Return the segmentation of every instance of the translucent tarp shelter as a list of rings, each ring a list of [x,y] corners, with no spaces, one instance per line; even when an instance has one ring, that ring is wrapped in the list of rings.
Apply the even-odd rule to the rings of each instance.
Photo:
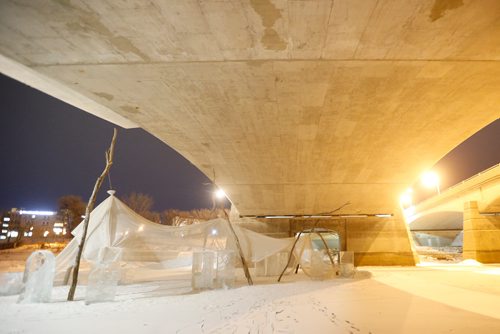
[[[164,279],[166,272],[181,268],[189,268],[192,264],[192,258],[193,252],[212,250],[212,251],[229,250],[235,251],[237,262],[239,257],[235,239],[229,228],[228,221],[224,219],[216,219],[198,224],[176,227],[162,225],[149,221],[136,213],[112,194],[91,212],[82,261],[81,278],[85,280],[86,268],[89,264],[98,260],[100,250],[104,247],[114,247],[122,249],[120,262],[125,274],[121,279],[121,283],[133,283],[143,281]],[[256,263],[276,254],[290,249],[293,239],[275,239],[240,227],[236,222],[233,226],[240,242],[247,262]],[[57,257],[56,276],[55,280],[56,284],[61,284],[67,280],[70,269],[74,265],[80,240],[83,233],[83,224],[80,224],[72,233],[75,237]]]

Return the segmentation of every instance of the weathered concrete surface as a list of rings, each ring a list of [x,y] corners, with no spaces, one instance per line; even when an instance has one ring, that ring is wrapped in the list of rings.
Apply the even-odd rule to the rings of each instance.
[[[483,263],[500,263],[500,216],[486,216],[479,213],[477,202],[473,201],[464,203],[464,229],[463,252],[463,257],[466,259],[474,259]]]
[[[316,213],[330,210],[347,200],[352,201],[349,212],[394,212],[400,192],[418,175],[467,137],[497,118],[500,95],[500,28],[498,24],[500,3],[496,0],[463,3],[448,7],[433,1],[406,2],[394,1],[256,1],[61,1],[6,1],[0,3],[0,53],[50,78],[141,126],[173,147],[209,176],[215,168],[218,183],[225,189],[242,214],[277,214]],[[22,74],[8,73],[23,81]],[[59,88],[43,87],[51,93]]]
[[[210,177],[216,172],[217,180],[243,215],[312,214],[329,211],[347,201],[352,203],[343,213],[396,213],[399,195],[420,174],[466,138],[499,117],[500,83],[500,2],[495,0],[465,1],[326,0],[308,1],[283,0],[201,1],[190,0],[174,1],[89,1],[67,0],[25,1],[0,1],[0,53],[7,59],[0,62],[0,71],[88,111],[127,127],[140,126],[173,147]],[[401,219],[398,230],[405,228]]]

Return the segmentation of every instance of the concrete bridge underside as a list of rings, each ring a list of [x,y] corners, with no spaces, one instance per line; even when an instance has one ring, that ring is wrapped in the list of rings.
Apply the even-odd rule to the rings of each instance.
[[[329,211],[347,201],[352,202],[341,213],[392,213],[394,217],[371,224],[352,222],[347,233],[361,264],[364,253],[367,263],[414,263],[408,235],[399,210],[398,196],[419,175],[465,139],[500,117],[500,2],[495,0],[473,1],[320,0],[176,1],[78,1],[74,0],[18,1],[5,0],[0,3],[0,68],[1,72],[74,105],[125,127],[140,126],[175,149],[211,178],[215,169],[217,184],[223,188],[242,215],[315,214]]]

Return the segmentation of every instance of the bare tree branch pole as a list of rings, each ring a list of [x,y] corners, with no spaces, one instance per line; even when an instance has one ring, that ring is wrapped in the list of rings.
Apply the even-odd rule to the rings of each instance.
[[[242,265],[245,275],[247,279],[248,285],[253,285],[253,281],[249,270],[248,265],[244,256],[244,254],[238,237],[233,227],[229,217],[225,209],[223,209],[228,225],[235,239],[236,243],[239,253],[241,259]]]
[[[237,248],[238,248],[239,254],[241,260],[244,273],[247,279],[248,285],[253,285],[253,281],[242,249],[239,239],[233,227],[228,214],[222,206],[222,211],[224,212],[225,218],[227,222],[231,232],[235,240]],[[213,170],[213,180],[212,185],[213,183],[212,206],[212,210],[217,210],[217,203],[215,197],[215,193],[218,189],[215,182],[216,180],[215,174],[215,170]]]
[[[78,276],[81,258],[83,251],[87,233],[89,223],[90,215],[93,210],[95,203],[97,194],[105,178],[108,174],[113,162],[114,147],[116,141],[117,131],[115,127],[113,134],[112,140],[109,149],[105,153],[106,161],[106,165],[103,171],[96,181],[93,191],[86,207],[82,238],[79,244],[78,251],[73,270],[72,283],[68,294],[67,301],[73,301],[77,285],[78,280]]]

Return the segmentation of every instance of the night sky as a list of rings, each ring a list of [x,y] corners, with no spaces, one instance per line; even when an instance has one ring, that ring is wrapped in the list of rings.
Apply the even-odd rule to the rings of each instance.
[[[80,195],[85,201],[89,198],[96,179],[104,167],[104,153],[109,146],[114,125],[4,76],[0,74],[0,92],[1,100],[0,125],[1,170],[0,175],[0,208],[7,209],[14,207],[35,210],[56,210],[58,197],[69,194]],[[161,211],[170,208],[186,210],[196,208],[211,207],[209,180],[194,166],[165,144],[141,129],[124,130],[118,127],[119,131],[115,151],[115,159],[111,172],[111,181],[119,196],[135,192],[150,194],[156,200],[154,209]],[[500,162],[500,121],[497,120],[452,151],[434,167],[443,176],[441,189],[445,188]],[[101,189],[99,201],[105,198],[108,185],[107,180]]]
[[[432,170],[438,173],[440,177],[440,188],[443,190],[488,168],[500,163],[500,118],[482,129],[451,151],[439,161],[435,165]],[[429,197],[437,192],[433,189],[427,189],[422,186],[420,182],[416,182],[413,187],[415,191],[414,201],[418,203],[419,201]]]
[[[105,166],[104,152],[109,148],[114,125],[4,76],[0,76],[1,108],[0,119],[1,129],[0,133],[1,161],[0,184],[0,208],[7,209],[14,207],[35,210],[56,210],[58,197],[69,194],[81,195],[85,202],[89,198],[97,178]],[[128,130],[118,127],[118,133],[114,163],[111,169],[111,181],[119,197],[136,191],[151,195],[155,202],[154,209],[160,211],[170,208],[186,210],[196,208],[211,207],[211,187],[204,184],[210,181],[197,168],[165,144],[141,129],[132,129]],[[104,192],[109,189],[107,179],[100,191],[99,202],[108,195]]]

